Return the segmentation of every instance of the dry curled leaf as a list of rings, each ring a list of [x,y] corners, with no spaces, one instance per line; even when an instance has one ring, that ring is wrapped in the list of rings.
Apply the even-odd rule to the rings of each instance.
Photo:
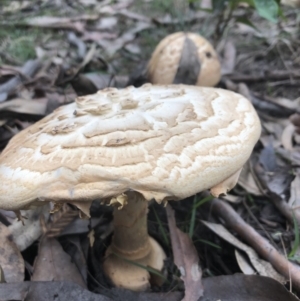
[[[4,102],[0,104],[0,111],[10,111],[19,113],[36,115],[43,116],[45,113],[47,105],[47,99],[40,99],[40,101],[26,99],[16,98],[12,100]]]
[[[221,69],[222,75],[229,74],[233,73],[236,62],[236,53],[237,51],[235,46],[233,42],[232,41],[228,41],[224,46],[223,54],[222,65]]]
[[[293,114],[290,118],[290,121],[294,124],[296,132],[299,134],[300,134],[300,114],[298,113]]]
[[[284,129],[282,133],[281,140],[281,142],[284,148],[291,151],[293,150],[293,135],[295,131],[295,128],[293,124],[288,124]]]
[[[173,209],[168,204],[166,208],[171,239],[172,247],[174,258],[175,263],[181,273],[181,278],[184,282],[185,286],[185,295],[183,301],[192,301],[196,300],[203,295],[203,288],[201,279],[203,274],[199,265],[199,258],[196,249],[191,240],[189,236],[176,227],[175,217]]]
[[[241,172],[238,182],[238,184],[244,188],[247,192],[257,196],[259,196],[263,195],[263,194],[260,189],[256,182],[254,177],[252,173],[251,166],[250,167],[251,162],[249,159],[244,166]]]
[[[24,280],[24,273],[25,267],[23,258],[17,246],[12,239],[10,230],[4,225],[0,222],[0,242],[1,240],[0,249],[0,265],[3,271],[5,282],[20,282]]]
[[[258,273],[263,276],[267,276],[272,278],[282,283],[285,283],[285,278],[281,275],[274,269],[270,263],[262,259],[260,259],[256,252],[250,247],[241,242],[228,231],[224,226],[220,224],[216,224],[204,221],[201,222],[216,234],[225,240],[239,249],[245,252],[248,256],[253,266]]]
[[[240,251],[237,249],[235,249],[235,256],[238,264],[242,272],[246,275],[255,275],[256,273],[255,269],[253,268],[251,264],[247,259],[245,255]]]
[[[21,213],[24,218],[22,223],[16,219],[13,222],[9,227],[12,234],[13,239],[16,244],[21,251],[25,250],[28,247],[41,236],[43,231],[41,226],[40,221],[42,215],[46,221],[49,216],[49,204],[44,205],[30,210],[25,210]]]
[[[53,238],[49,238],[45,236],[41,241],[39,247],[38,255],[35,261],[33,274],[31,280],[34,281],[70,281],[78,284],[85,289],[86,285],[80,273],[75,265],[72,261],[71,257],[65,252],[60,244],[57,240]]]
[[[51,28],[68,29],[73,30],[79,32],[83,32],[84,30],[84,23],[79,21],[74,18],[59,17],[47,16],[39,16],[35,17],[31,17],[31,18],[26,20],[25,23],[29,26],[45,28]]]
[[[75,218],[79,216],[78,210],[74,209],[72,209],[69,205],[65,204],[63,204],[62,209],[57,212],[54,213],[52,217],[52,222],[48,224],[46,234],[49,237],[58,237],[63,230],[70,224],[72,223]]]

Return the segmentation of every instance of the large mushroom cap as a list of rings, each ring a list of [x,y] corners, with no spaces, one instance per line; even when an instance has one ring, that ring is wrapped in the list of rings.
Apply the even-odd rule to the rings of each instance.
[[[214,86],[219,82],[221,75],[221,66],[216,52],[211,44],[203,37],[195,33],[187,32],[178,32],[169,35],[162,40],[160,42],[155,49],[148,64],[147,72],[149,81],[153,84],[176,84],[180,83],[204,86]]]
[[[97,198],[107,198],[132,190],[139,192],[148,200],[154,198],[158,201],[169,199],[183,199],[205,189],[211,188],[238,171],[249,157],[261,131],[259,119],[250,102],[241,95],[221,89],[182,85],[155,86],[148,84],[138,88],[130,87],[123,89],[108,88],[100,91],[95,94],[77,98],[74,103],[61,107],[43,119],[14,136],[0,156],[0,209],[17,210],[32,204],[45,201],[64,202],[91,201]]]

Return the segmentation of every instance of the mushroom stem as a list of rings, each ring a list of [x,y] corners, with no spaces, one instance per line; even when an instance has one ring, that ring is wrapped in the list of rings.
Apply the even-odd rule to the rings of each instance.
[[[124,256],[129,259],[138,259],[147,255],[150,250],[149,238],[147,228],[147,221],[148,203],[141,194],[134,192],[127,192],[128,202],[120,211],[119,208],[115,207],[114,212],[114,218],[113,222],[114,226],[114,234],[112,239],[111,248],[113,252],[121,256]]]
[[[103,269],[106,274],[116,286],[138,291],[146,290],[150,286],[150,282],[157,284],[162,284],[162,279],[149,274],[147,267],[161,271],[163,267],[164,260],[166,256],[163,250],[160,246],[153,238],[149,237],[147,229],[147,221],[148,203],[141,194],[134,192],[127,192],[128,202],[121,210],[114,208],[114,232],[111,244],[107,249],[105,259],[103,265]]]

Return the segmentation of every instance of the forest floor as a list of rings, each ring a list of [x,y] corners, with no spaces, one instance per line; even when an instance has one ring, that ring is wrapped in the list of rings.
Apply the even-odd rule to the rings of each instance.
[[[91,219],[81,219],[73,207],[66,205],[58,212],[51,214],[49,205],[22,212],[25,225],[18,221],[14,212],[0,211],[0,265],[1,269],[0,300],[42,300],[65,300],[75,296],[77,300],[181,300],[185,293],[187,300],[213,301],[246,300],[297,300],[300,295],[300,135],[300,114],[299,106],[300,98],[300,9],[282,6],[282,15],[276,23],[266,20],[244,3],[231,12],[227,6],[211,9],[209,1],[202,1],[158,0],[78,0],[72,1],[54,0],[2,0],[0,4],[0,150],[3,150],[13,136],[50,113],[59,106],[73,102],[77,96],[90,94],[109,86],[120,88],[137,83],[137,78],[144,74],[149,59],[158,42],[169,34],[180,31],[195,32],[207,38],[215,48],[221,61],[222,77],[217,87],[228,89],[242,94],[251,100],[261,120],[262,133],[250,159],[244,167],[237,186],[226,196],[216,200],[203,192],[179,202],[170,202],[168,217],[164,206],[151,202],[149,206],[148,223],[149,232],[163,247],[167,255],[163,272],[158,274],[167,279],[162,286],[152,285],[147,292],[135,292],[113,287],[102,271],[103,255],[112,235],[112,208],[95,201],[91,206]],[[196,282],[190,274],[183,276],[175,263],[174,254],[179,252],[186,268],[195,263],[201,273]],[[190,243],[178,246],[172,242],[170,232],[179,230],[178,238]],[[176,224],[170,221],[170,206],[174,209]]]

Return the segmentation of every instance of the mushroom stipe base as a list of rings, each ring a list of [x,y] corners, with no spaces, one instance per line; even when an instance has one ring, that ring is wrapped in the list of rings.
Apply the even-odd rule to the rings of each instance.
[[[151,273],[147,270],[147,266],[160,272],[162,270],[164,263],[166,257],[164,252],[160,245],[151,237],[149,237],[149,244],[151,249],[148,255],[143,258],[133,261],[125,259],[125,260],[120,256],[112,252],[111,248],[109,247],[106,252],[106,257],[103,266],[106,274],[117,287],[121,287],[135,291],[144,291],[150,288],[150,284],[161,286],[164,282],[164,278]],[[146,268],[139,267],[141,266]]]
[[[114,232],[111,243],[106,252],[103,267],[105,273],[116,286],[137,291],[143,291],[150,287],[150,282],[160,286],[163,282],[161,277],[154,275],[150,275],[146,268],[149,267],[158,271],[162,270],[166,256],[161,246],[152,238],[148,234],[147,223],[148,203],[142,195],[137,192],[131,191],[126,193],[119,197],[115,198],[114,203],[116,205],[114,209]],[[115,200],[122,200],[118,208]],[[144,266],[145,268],[139,267]]]

